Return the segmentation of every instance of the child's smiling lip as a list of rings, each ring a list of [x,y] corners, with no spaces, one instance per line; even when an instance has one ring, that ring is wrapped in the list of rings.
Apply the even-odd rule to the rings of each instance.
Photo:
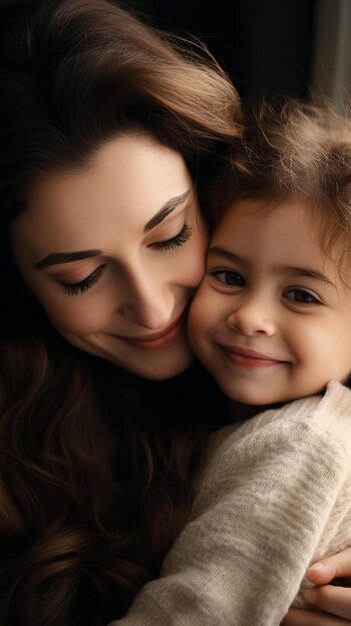
[[[279,359],[259,352],[250,348],[245,348],[238,346],[218,344],[225,354],[234,364],[250,368],[254,368],[267,367],[287,363],[287,360],[283,359]]]

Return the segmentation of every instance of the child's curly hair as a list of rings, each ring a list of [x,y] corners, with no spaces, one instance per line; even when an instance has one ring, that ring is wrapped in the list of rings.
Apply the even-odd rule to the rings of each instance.
[[[214,228],[229,205],[237,199],[246,197],[265,199],[274,206],[276,202],[292,197],[305,202],[313,211],[323,211],[322,240],[326,253],[340,236],[348,239],[351,232],[351,120],[348,114],[341,116],[328,103],[321,106],[295,100],[289,100],[277,111],[269,104],[263,103],[252,113],[242,137],[237,140],[229,160],[215,183],[211,197],[214,219],[212,224]]]

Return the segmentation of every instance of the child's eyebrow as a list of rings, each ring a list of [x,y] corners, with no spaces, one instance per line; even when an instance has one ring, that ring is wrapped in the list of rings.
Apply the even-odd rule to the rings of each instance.
[[[316,270],[308,268],[278,265],[274,268],[274,273],[280,274],[282,273],[289,274],[292,276],[309,277],[320,281],[324,283],[329,284],[335,288],[334,284],[327,276]],[[212,246],[208,251],[209,254],[218,256],[233,263],[239,262],[247,266],[251,266],[250,259],[239,255],[228,250],[217,246]]]
[[[211,254],[219,256],[223,258],[232,262],[240,262],[245,264],[245,263],[249,265],[250,261],[241,256],[223,248],[217,246],[213,246],[208,249],[208,254]]]
[[[277,271],[284,271],[292,275],[297,276],[310,277],[323,282],[329,284],[334,287],[335,287],[334,283],[326,276],[318,271],[307,268],[291,267],[285,266],[277,267]]]

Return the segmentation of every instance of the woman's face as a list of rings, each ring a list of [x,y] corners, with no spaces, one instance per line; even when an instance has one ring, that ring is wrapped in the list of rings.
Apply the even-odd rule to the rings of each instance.
[[[185,321],[189,301],[204,273],[204,259],[207,237],[199,212],[193,184],[182,157],[177,153],[142,135],[130,134],[112,140],[99,150],[92,166],[47,175],[32,185],[27,208],[12,224],[12,246],[14,255],[24,279],[42,304],[54,326],[65,339],[78,348],[113,362],[141,376],[152,379],[164,379],[182,372],[190,363],[192,356],[185,334]]]

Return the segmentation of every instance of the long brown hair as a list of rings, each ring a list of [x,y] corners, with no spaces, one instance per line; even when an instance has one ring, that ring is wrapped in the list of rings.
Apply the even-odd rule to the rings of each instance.
[[[201,191],[230,140],[239,132],[240,105],[234,88],[214,62],[178,46],[106,0],[46,0],[38,7],[31,5],[1,9],[0,44],[0,261],[1,265],[0,304],[0,623],[9,626],[54,626],[101,625],[123,613],[140,586],[157,574],[163,557],[185,521],[192,501],[192,486],[210,419],[203,410],[204,427],[193,413],[194,404],[178,403],[172,417],[166,404],[152,402],[163,386],[147,391],[144,382],[71,347],[54,331],[38,303],[26,293],[9,251],[9,224],[26,206],[26,197],[32,181],[46,172],[88,164],[103,142],[135,127],[145,129],[161,143],[181,152]],[[169,391],[177,393],[177,381],[171,381],[166,394],[169,406]]]

